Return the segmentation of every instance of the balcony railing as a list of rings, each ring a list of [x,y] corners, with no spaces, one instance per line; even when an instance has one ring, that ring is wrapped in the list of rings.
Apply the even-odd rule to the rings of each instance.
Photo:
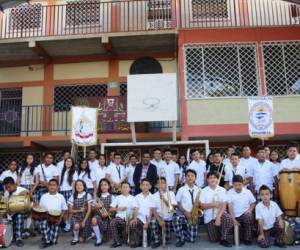
[[[275,26],[291,26],[300,24],[300,6],[295,4],[279,0],[161,0],[138,0],[100,1],[95,0],[94,2],[85,2],[75,1],[62,5],[45,6],[41,4],[37,3],[30,5],[23,5],[19,7],[7,10],[3,13],[0,12],[0,39],[25,38],[39,37],[62,36],[116,32],[131,32],[161,30],[176,29],[210,28],[229,27],[252,27]]]
[[[62,111],[57,111],[56,107],[52,105],[34,105],[30,106],[22,106],[20,109],[14,110],[14,115],[5,115],[0,112],[0,136],[37,136],[45,134],[58,135],[69,135],[71,130],[71,116],[70,107],[63,108]],[[99,111],[98,122],[98,127],[99,133],[130,133],[130,125],[126,121],[126,114],[120,114],[120,110],[113,110],[105,114],[105,118],[101,115],[101,111]],[[136,123],[136,133],[151,132],[156,132],[171,131],[172,126],[172,122],[151,122],[147,123]],[[180,128],[180,123],[178,123],[176,127]],[[4,112],[8,113],[9,111]]]

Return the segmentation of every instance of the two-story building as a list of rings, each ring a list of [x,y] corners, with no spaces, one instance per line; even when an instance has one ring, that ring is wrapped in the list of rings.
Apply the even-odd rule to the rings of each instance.
[[[300,140],[300,6],[294,1],[268,0],[117,0],[102,1],[96,0],[35,0],[25,4],[0,12],[0,168],[5,167],[8,161],[14,158],[22,160],[26,152],[40,153],[46,151],[56,152],[59,157],[61,150],[70,148],[71,113],[70,105],[96,96],[101,104],[99,119],[99,142],[126,142],[131,140],[130,128],[126,121],[127,74],[178,73],[179,119],[177,126],[177,140],[209,139],[211,147],[222,149],[231,144],[239,145],[248,144],[254,147],[262,142],[248,137],[248,110],[247,97],[264,95],[273,96],[274,108],[275,137],[270,139],[267,144],[282,150],[287,140]],[[171,123],[166,122],[136,123],[137,141],[170,140],[172,134]],[[184,153],[187,147],[174,147]],[[122,147],[124,155],[130,150]]]

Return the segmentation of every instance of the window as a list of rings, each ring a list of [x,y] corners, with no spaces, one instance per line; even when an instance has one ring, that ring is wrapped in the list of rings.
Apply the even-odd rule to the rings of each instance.
[[[162,67],[160,63],[154,58],[148,57],[144,57],[139,59],[138,59],[133,62],[130,68],[130,74],[146,74],[163,73]]]
[[[11,9],[9,15],[9,30],[20,30],[33,29],[37,29],[41,28],[42,20],[42,6],[39,2],[35,4],[24,4],[17,7]]]
[[[127,84],[121,84],[120,87],[120,96],[127,96]]]
[[[148,3],[148,29],[162,29],[171,28],[172,24],[172,20],[171,22],[172,16],[172,11],[171,7],[172,1],[170,0],[150,0]]]
[[[97,84],[93,85],[81,85],[65,86],[61,86],[55,87],[54,92],[54,109],[56,112],[59,111],[66,111],[70,110],[70,106],[73,102],[75,97],[102,97],[107,96],[107,85],[105,84]]]
[[[87,0],[83,1],[71,1],[67,2],[66,9],[66,26],[83,26],[100,25],[101,20],[100,15],[100,1],[94,1],[96,0],[88,1],[90,0]]]
[[[254,96],[258,95],[258,85],[259,81],[257,65],[257,59],[256,44],[225,44],[220,45],[216,44],[204,45],[185,45],[185,75],[187,98],[227,97],[242,96]]]
[[[265,76],[267,88],[268,95],[300,95],[300,73],[299,69],[300,55],[300,42],[288,42],[284,43],[263,43],[263,54],[264,60]]]
[[[192,18],[195,19],[217,19],[228,18],[228,5],[227,0],[191,0],[191,6]]]

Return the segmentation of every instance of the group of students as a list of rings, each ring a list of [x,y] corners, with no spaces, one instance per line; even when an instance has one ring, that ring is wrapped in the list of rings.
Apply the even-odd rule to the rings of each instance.
[[[18,169],[16,160],[11,162],[8,170],[4,171],[0,176],[5,192],[5,196],[31,194],[34,198],[35,205],[44,208],[48,211],[59,211],[61,219],[65,223],[64,232],[72,231],[72,245],[86,241],[93,233],[96,239],[95,246],[100,246],[103,242],[112,240],[112,247],[118,247],[127,242],[132,247],[142,246],[142,233],[146,231],[152,248],[157,248],[163,243],[162,235],[168,245],[174,232],[176,239],[176,247],[181,247],[187,242],[195,242],[198,234],[198,228],[201,218],[195,224],[192,217],[195,208],[203,210],[203,222],[206,226],[209,240],[227,247],[231,247],[230,237],[234,225],[241,225],[243,243],[250,246],[256,232],[258,243],[261,247],[270,247],[272,235],[277,246],[284,247],[283,239],[284,227],[283,214],[276,202],[271,200],[276,192],[279,170],[300,167],[300,159],[295,143],[287,146],[287,157],[278,165],[269,158],[270,153],[265,146],[257,149],[257,158],[251,157],[251,149],[247,146],[242,146],[242,159],[231,146],[227,152],[227,158],[223,159],[219,151],[209,156],[206,162],[202,159],[201,152],[197,150],[192,151],[192,160],[189,164],[183,156],[178,157],[168,149],[164,151],[163,157],[160,149],[154,149],[152,161],[149,153],[144,153],[139,164],[135,153],[130,153],[126,166],[122,165],[121,154],[112,152],[107,162],[103,154],[97,159],[96,151],[90,150],[89,159],[82,159],[77,167],[67,151],[63,159],[55,167],[51,153],[46,155],[43,163],[36,166],[32,155],[28,155],[25,164]],[[16,246],[23,246],[24,233],[30,232],[32,222],[30,215],[22,214],[10,214],[13,225]],[[42,238],[41,249],[57,243],[61,222],[52,223],[45,219],[39,222]],[[255,233],[254,225],[258,225]]]

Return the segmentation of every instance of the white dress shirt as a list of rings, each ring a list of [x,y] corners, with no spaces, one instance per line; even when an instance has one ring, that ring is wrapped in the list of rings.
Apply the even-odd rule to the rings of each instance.
[[[78,194],[77,198],[80,199],[84,197],[86,195],[87,197],[87,201],[88,203],[92,203],[93,201],[91,194],[87,193],[87,195],[86,192],[81,192],[83,193],[78,193]],[[70,205],[73,206],[74,200],[74,195],[72,195],[67,202],[69,206]]]
[[[247,174],[246,172],[246,177],[253,176],[253,170],[252,166],[257,162],[257,159],[253,157],[250,156],[249,158],[240,158],[240,165],[242,165],[246,168]]]
[[[169,211],[168,207],[165,203],[165,202],[160,199],[160,192],[157,192],[152,195],[153,202],[153,206],[156,210],[158,214],[163,220],[168,221],[172,221],[172,214],[169,213]],[[168,196],[168,192],[164,192],[163,195],[164,199],[168,200],[169,198],[170,196],[170,201],[173,206],[176,206],[177,204],[175,195],[173,191],[169,191],[169,197]]]
[[[99,164],[98,166],[94,166],[92,170],[94,173],[96,180],[97,188],[99,184],[99,183],[101,179],[105,178],[107,167],[103,166],[105,167],[101,167]]]
[[[187,168],[187,169],[191,169],[195,171],[197,173],[197,177],[196,182],[197,186],[201,188],[204,186],[205,182],[206,165],[205,161],[201,160],[197,161],[193,160]]]
[[[99,166],[100,165],[98,160],[96,159],[93,161],[89,160],[88,164],[89,162],[89,168],[92,170],[94,170],[94,168],[98,168]]]
[[[57,168],[59,173],[61,173],[62,169],[63,169],[65,160],[60,160],[62,161],[59,161],[56,165]]]
[[[33,185],[35,183],[34,176],[34,170],[32,175],[31,173],[30,170],[30,167],[26,167],[22,173],[20,179],[20,185]],[[21,168],[19,171],[19,176],[21,172]]]
[[[236,175],[241,175],[243,178],[244,180],[246,177],[246,171],[247,173],[246,167],[242,166],[243,165],[239,165],[235,167],[234,168],[231,164],[231,167],[227,167],[225,170],[225,175],[224,180],[225,182],[229,182],[230,187],[232,184],[233,177]]]
[[[78,179],[81,180],[83,180],[86,184],[87,188],[90,189],[94,188],[93,182],[97,180],[96,179],[95,175],[93,171],[90,171],[90,179],[87,172],[82,172],[78,175]]]
[[[38,175],[40,177],[40,181],[50,181],[52,178],[57,177],[58,177],[60,173],[59,173],[57,168],[56,166],[52,164],[48,166],[45,166],[45,164],[41,164],[36,167],[34,175]]]
[[[200,188],[195,185],[191,189],[187,184],[179,188],[179,189],[176,195],[176,200],[179,204],[180,203],[184,210],[191,212],[193,207],[193,203],[195,202],[198,191],[201,190]],[[201,193],[200,196],[201,198]],[[192,199],[193,196],[193,201]]]
[[[214,189],[208,186],[203,189],[202,190],[200,197],[200,202],[204,204],[215,202],[217,202],[224,203],[228,201],[228,196],[227,198],[226,190],[222,187],[218,186]],[[208,209],[205,209],[204,212],[204,223],[206,224],[215,219],[214,214],[214,209],[212,208]]]
[[[113,163],[109,165],[106,170],[106,174],[108,174],[113,182],[113,183],[118,184],[122,181],[124,180],[125,176],[125,167],[122,165],[117,165]]]
[[[137,207],[135,197],[131,195],[125,196],[121,194],[121,195],[116,196],[114,200],[112,202],[110,206],[113,208],[124,207],[125,207],[128,209],[124,211],[119,211],[116,213],[116,217],[118,217],[122,219],[126,219],[126,214],[129,213],[130,215],[130,217],[132,217],[134,209]]]
[[[289,160],[291,159],[287,158],[283,160],[282,159],[280,166],[280,170],[284,169],[293,170],[291,169],[296,168],[300,169],[300,159],[295,158],[294,160]]]
[[[65,199],[63,195],[57,192],[58,193],[51,195],[53,194],[47,193],[43,195],[42,196],[39,205],[44,208],[45,208],[49,211],[50,210],[56,210],[58,211],[67,210],[67,205]]]
[[[172,187],[175,185],[176,175],[180,175],[180,170],[179,165],[175,162],[171,160],[169,163],[165,162],[165,164],[163,164],[159,171],[160,171],[158,174],[166,178],[168,187]]]
[[[128,182],[132,188],[133,187],[135,186],[133,179],[134,171],[135,171],[135,167],[133,167],[130,163],[125,169],[125,175],[126,175],[128,179]]]
[[[2,181],[7,177],[12,177],[16,183],[17,179],[17,171],[13,172],[10,170],[6,170],[3,172],[2,173],[0,177],[0,181],[4,182]]]
[[[236,218],[241,216],[242,215],[249,209],[252,204],[256,202],[256,200],[251,191],[246,188],[243,188],[241,192],[239,193],[234,190],[234,187],[227,192],[228,200],[228,202],[231,204],[233,209],[234,215]]]
[[[149,218],[151,214],[151,208],[153,208],[153,201],[152,194],[150,193],[146,196],[142,193],[139,194],[135,196],[136,203],[136,207],[138,210],[138,219],[139,219],[145,224]]]
[[[265,161],[262,163],[261,163],[258,161],[256,161],[252,168],[253,180],[254,186],[256,191],[259,191],[259,189],[262,185],[266,185],[272,190],[274,189],[273,185],[274,181],[274,176],[276,176],[276,173],[274,168],[274,164],[269,161]]]
[[[71,185],[69,184],[68,179],[68,171],[65,171],[65,172],[63,177],[60,175],[60,181],[59,183],[61,183],[61,177],[62,178],[64,179],[63,180],[62,184],[60,184],[60,191],[67,191],[72,190],[73,186],[72,188],[72,183],[77,180],[78,180],[78,176],[77,171],[74,172],[72,178],[73,181],[72,181]]]
[[[263,203],[262,201],[258,203],[255,210],[256,216],[256,220],[263,220],[264,226],[263,224],[263,229],[266,230],[271,229],[276,221],[277,218],[283,214],[281,210],[277,204],[275,202],[271,201],[269,207],[266,207]]]
[[[165,161],[161,160],[159,161],[155,161],[157,160],[154,159],[150,160],[150,163],[156,166],[157,172],[158,175],[160,173],[160,169],[165,165]]]

